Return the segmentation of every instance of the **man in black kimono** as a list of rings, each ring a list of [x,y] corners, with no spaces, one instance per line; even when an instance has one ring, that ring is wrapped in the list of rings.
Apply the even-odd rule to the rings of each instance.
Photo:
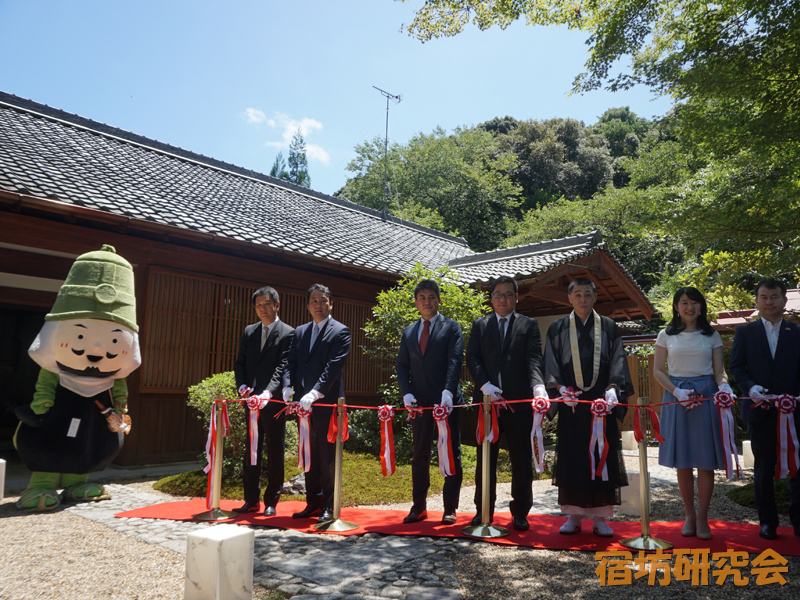
[[[568,298],[574,310],[571,314],[556,321],[549,328],[545,352],[545,385],[555,389],[562,398],[571,399],[570,391],[576,392],[580,400],[605,399],[611,405],[624,401],[633,390],[618,327],[611,319],[598,315],[593,308],[596,301],[596,286],[589,278],[577,278],[569,283]],[[569,520],[559,529],[563,535],[580,532],[582,515],[593,516],[593,533],[608,538],[613,532],[604,519],[613,515],[613,506],[621,503],[620,488],[628,484],[621,452],[621,441],[617,419],[623,419],[626,407],[614,406],[606,418],[605,435],[608,445],[605,473],[593,476],[593,468],[603,464],[596,445],[592,450],[594,461],[589,450],[592,434],[593,417],[590,403],[555,402],[550,415],[558,414],[556,465],[552,483],[559,488],[559,502],[563,513],[570,515]]]

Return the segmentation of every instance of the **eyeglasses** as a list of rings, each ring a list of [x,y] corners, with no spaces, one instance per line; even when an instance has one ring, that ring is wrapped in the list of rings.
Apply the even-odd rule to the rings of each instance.
[[[515,293],[510,292],[504,293],[494,292],[491,297],[497,300],[506,299],[504,300],[509,300],[513,299],[516,295]]]

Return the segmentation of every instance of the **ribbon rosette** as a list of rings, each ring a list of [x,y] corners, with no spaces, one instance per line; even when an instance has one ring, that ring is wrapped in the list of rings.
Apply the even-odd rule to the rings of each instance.
[[[440,405],[434,405],[433,412],[433,416],[436,422],[438,430],[438,438],[437,445],[440,473],[444,476],[451,476],[455,474],[455,469],[454,458],[451,446],[450,437],[450,432],[448,416],[453,409]]]
[[[726,464],[726,476],[732,479],[734,460],[736,467],[736,476],[740,476],[740,471],[735,441],[735,425],[731,408],[735,405],[735,397],[728,392],[718,391],[713,395],[713,400],[718,409],[721,425],[721,432]]]
[[[296,414],[298,417],[298,468],[302,469],[306,472],[310,471],[311,461],[310,436],[310,418],[311,410],[306,410],[298,403],[294,403],[288,407],[287,414]]]
[[[531,443],[534,465],[537,472],[541,473],[545,471],[542,424],[544,416],[550,408],[550,402],[548,398],[539,396],[534,398],[532,403],[533,411],[533,424],[531,432]]]
[[[591,427],[592,429],[589,447],[589,451],[591,468],[591,479],[594,480],[596,476],[601,476],[603,481],[608,481],[608,470],[607,465],[608,447],[608,443],[606,435],[606,415],[610,413],[610,408],[607,402],[603,399],[597,399],[592,402],[591,407],[591,412],[593,416]],[[595,452],[595,447],[597,451],[599,458],[596,463]]]
[[[800,466],[800,448],[795,425],[794,414],[797,402],[796,398],[788,394],[781,394],[774,399],[774,404],[778,411],[778,434],[777,449],[778,461],[776,466],[775,479],[790,477],[796,477]]]
[[[265,408],[269,400],[256,396],[250,396],[246,398],[246,402],[248,409],[249,438],[250,464],[257,465],[258,452],[257,450],[258,440],[258,421],[261,409]]]
[[[208,474],[207,483],[207,487],[206,506],[208,510],[212,510],[213,500],[213,479],[215,474],[216,444],[217,431],[216,420],[217,410],[221,410],[222,422],[222,430],[221,434],[223,438],[228,436],[230,429],[230,423],[228,415],[226,399],[213,401],[210,420],[209,431],[206,446],[206,455],[208,463],[203,471]]]
[[[382,473],[384,477],[392,475],[395,471],[395,449],[394,444],[392,422],[395,412],[394,407],[387,405],[382,405],[378,411],[378,416],[380,421],[381,433],[381,452],[380,456]]]

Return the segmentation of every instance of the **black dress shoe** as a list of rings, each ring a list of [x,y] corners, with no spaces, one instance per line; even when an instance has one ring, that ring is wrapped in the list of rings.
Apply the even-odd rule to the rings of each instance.
[[[770,540],[774,540],[777,538],[777,534],[776,527],[769,525],[762,525],[759,532],[759,536],[765,539]]]
[[[305,510],[292,514],[292,519],[305,519],[320,515],[322,513],[322,509],[320,507],[306,506]]]
[[[442,519],[441,523],[447,525],[454,525],[457,521],[457,517],[455,511],[451,510],[452,511],[445,511]]]
[[[526,531],[530,528],[530,524],[526,516],[520,515],[513,515],[513,528],[518,531]]]
[[[263,514],[268,517],[277,515],[276,514],[276,508],[273,506],[266,506],[266,507]]]
[[[333,509],[325,507],[327,508],[323,508],[320,516],[318,522],[322,523],[334,520]]]
[[[403,524],[415,523],[427,519],[427,512],[425,508],[420,509],[416,507],[412,507],[409,513],[403,520]]]
[[[240,513],[245,513],[258,512],[260,509],[260,503],[258,502],[253,503],[249,502],[245,502],[245,504],[240,507],[233,509],[233,512]]]

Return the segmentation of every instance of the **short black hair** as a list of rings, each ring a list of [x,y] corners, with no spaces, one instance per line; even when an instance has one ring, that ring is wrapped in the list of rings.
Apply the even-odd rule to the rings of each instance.
[[[269,296],[276,305],[279,303],[279,294],[275,289],[270,286],[263,286],[254,292],[252,296],[252,304],[255,305],[258,297],[263,296]]]
[[[494,291],[497,285],[504,283],[512,283],[514,292],[516,295],[518,292],[518,284],[516,280],[511,277],[507,276],[500,276],[490,284],[489,292],[491,295]]]
[[[780,281],[774,278],[765,278],[760,280],[755,289],[754,294],[757,299],[759,293],[759,289],[762,287],[769,289],[780,289],[782,294],[785,298],[787,294],[787,289],[785,285]]]
[[[324,294],[330,302],[332,300],[332,296],[331,292],[329,288],[321,284],[315,283],[308,289],[307,294],[307,303],[310,302],[310,296],[314,291],[318,291]]]
[[[567,293],[571,294],[574,288],[578,286],[590,286],[593,293],[596,293],[596,284],[592,279],[584,277],[579,277],[574,279],[569,283]]]
[[[415,287],[414,292],[415,301],[419,293],[424,290],[428,290],[432,291],[436,294],[437,298],[440,298],[440,290],[438,284],[434,280],[428,279],[424,279],[419,281]]]

